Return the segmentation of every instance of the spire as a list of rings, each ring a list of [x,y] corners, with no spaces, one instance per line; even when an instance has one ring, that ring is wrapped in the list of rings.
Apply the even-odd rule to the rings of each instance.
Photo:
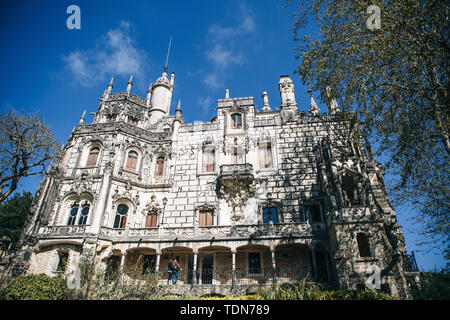
[[[109,96],[113,87],[113,82],[114,78],[112,77],[107,87],[107,89],[104,93],[104,97],[106,100]]]
[[[182,117],[181,104],[181,100],[179,100],[177,106],[175,113],[176,118],[178,118]]]
[[[312,90],[311,87],[308,91],[310,95],[310,108],[309,113],[315,116],[320,113],[320,110],[317,105],[312,94]]]
[[[263,91],[262,97],[263,99],[263,104],[262,111],[270,111],[272,110],[269,105],[268,99],[268,95],[266,91]]]
[[[340,109],[335,98],[332,95],[330,86],[327,86],[326,89],[327,98],[327,102],[329,113],[330,114],[335,114],[336,112],[340,112]]]
[[[225,97],[225,99],[229,99],[229,90],[230,89],[226,88]]]
[[[151,90],[152,84],[151,86],[151,83],[147,91],[146,104],[148,108],[150,106]]]
[[[83,124],[85,120],[85,118],[86,110],[84,110],[82,115],[79,121],[79,124]]]
[[[168,61],[170,52],[172,37],[171,35],[170,37],[167,56],[166,58],[166,61],[164,69],[164,73],[168,72],[167,71]]]
[[[133,84],[133,76],[131,75],[129,80],[128,83],[126,91],[127,91],[128,95],[130,94],[131,88]]]

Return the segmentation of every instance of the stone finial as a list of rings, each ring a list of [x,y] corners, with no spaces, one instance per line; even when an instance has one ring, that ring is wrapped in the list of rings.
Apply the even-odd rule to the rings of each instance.
[[[85,118],[86,110],[84,110],[82,115],[79,121],[79,124],[83,124],[85,120]]]
[[[175,75],[173,71],[170,78],[170,85],[173,86],[174,86],[174,81]]]
[[[179,100],[177,106],[175,113],[176,118],[177,117],[181,117],[182,113],[181,108],[181,100]]]
[[[266,91],[264,91],[262,95],[263,100],[263,104],[262,111],[271,111],[271,110],[268,100],[268,95]]]
[[[151,83],[147,91],[146,104],[147,108],[148,107],[150,106],[151,92],[151,88],[152,86]]]
[[[225,97],[225,99],[229,99],[229,90],[230,89],[226,88]]]
[[[312,94],[312,90],[311,87],[308,91],[310,95],[310,108],[309,113],[315,116],[320,113],[320,110],[317,105]]]
[[[129,80],[128,83],[127,88],[126,90],[128,94],[130,93],[132,85],[133,85],[133,76],[131,75]]]
[[[109,96],[109,95],[111,92],[112,91],[114,78],[112,77],[107,87],[107,89],[104,93],[104,97],[106,100]]]
[[[336,112],[340,112],[340,109],[335,98],[332,95],[330,86],[327,86],[326,88],[327,102],[329,113],[330,114],[335,114]]]

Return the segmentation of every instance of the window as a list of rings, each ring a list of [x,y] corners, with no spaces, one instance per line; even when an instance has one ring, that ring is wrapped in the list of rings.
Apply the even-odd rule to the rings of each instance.
[[[155,172],[155,176],[159,177],[163,176],[164,172],[164,158],[163,156],[159,156],[156,160]]]
[[[86,225],[89,212],[90,208],[89,205],[84,205],[82,208],[80,217],[79,218],[78,224],[81,225]]]
[[[248,273],[251,274],[257,274],[261,273],[261,266],[260,253],[258,252],[250,252],[248,255],[248,259],[249,265],[248,263],[249,268]]]
[[[272,151],[270,142],[259,146],[259,162],[260,168],[272,168]]]
[[[202,226],[212,226],[213,224],[213,220],[214,210],[212,209],[200,209],[199,212],[199,225]]]
[[[278,223],[278,216],[277,207],[263,207],[263,222],[264,224],[268,224],[270,221],[274,223]]]
[[[67,224],[68,225],[75,225],[77,215],[78,211],[78,205],[73,205],[69,213],[69,218]]]
[[[107,263],[105,275],[105,279],[110,279],[108,280],[116,279],[118,276],[118,272],[120,264],[120,261],[121,257],[119,256],[111,256],[107,261]]]
[[[126,222],[127,214],[129,207],[124,204],[119,204],[117,208],[116,214],[114,222],[114,228],[125,228]]]
[[[215,170],[215,150],[213,149],[204,149],[203,152],[203,156],[202,171],[205,172],[214,172]]]
[[[146,218],[146,222],[145,227],[148,228],[152,228],[157,227],[157,221],[158,215],[156,210],[153,210],[149,212]]]
[[[357,242],[359,250],[360,256],[363,257],[371,257],[370,249],[369,244],[367,237],[365,233],[357,233]]]
[[[128,153],[127,160],[125,170],[132,172],[135,172],[137,167],[138,153],[135,151],[131,151]]]
[[[322,222],[322,219],[320,211],[320,206],[318,205],[306,205],[304,209],[305,211],[306,218],[309,219],[310,222]]]
[[[97,147],[93,147],[89,152],[88,159],[87,157],[86,167],[95,167],[97,163],[98,158],[100,151],[101,150]]]
[[[231,127],[234,128],[241,128],[242,126],[242,118],[241,114],[237,113],[235,113],[231,115]]]
[[[237,138],[235,138],[234,141],[234,145],[232,157],[232,163],[235,164],[243,164],[244,162],[244,155],[242,151],[239,147],[237,142]]]

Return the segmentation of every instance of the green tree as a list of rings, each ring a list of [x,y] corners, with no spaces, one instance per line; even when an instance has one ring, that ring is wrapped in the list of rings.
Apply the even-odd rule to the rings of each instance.
[[[0,228],[1,250],[5,252],[12,243],[12,247],[14,247],[19,239],[30,211],[33,199],[31,192],[23,192],[23,195],[17,194],[0,204]]]
[[[448,76],[449,72],[449,2],[444,0],[421,1],[417,0],[350,0],[346,1],[318,0],[298,0],[294,15],[294,38],[297,43],[299,65],[296,71],[302,81],[320,94],[321,101],[328,102],[327,85],[331,88],[332,95],[337,99],[342,110],[355,112],[363,130],[363,134],[377,146],[377,154],[387,154],[385,169],[394,177],[390,183],[390,191],[397,204],[411,202],[419,213],[415,217],[426,243],[431,243],[449,255],[450,187],[450,142],[449,135],[450,117]],[[317,25],[318,34],[301,36],[302,31],[310,24]],[[372,5],[376,5],[380,13],[379,20],[374,13]],[[381,23],[378,29],[374,24],[375,20]]]
[[[35,114],[27,114],[22,112],[16,113],[11,111],[7,114],[0,113],[0,202],[3,201],[16,190],[20,179],[29,176],[43,174],[48,166],[56,157],[60,150],[60,145],[48,126]]]

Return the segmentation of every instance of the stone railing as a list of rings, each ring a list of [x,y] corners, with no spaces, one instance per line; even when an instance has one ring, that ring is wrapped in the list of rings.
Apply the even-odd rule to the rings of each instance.
[[[291,236],[298,237],[310,237],[317,233],[310,224],[305,222],[300,223],[293,223],[250,225],[239,225],[211,226],[173,227],[145,228],[116,229],[107,227],[102,227],[100,231],[100,235],[110,238],[120,239],[135,238],[142,238],[156,240],[172,239],[176,238],[188,241],[196,239],[209,239],[214,236],[217,241],[221,239],[226,240],[232,238],[253,238],[257,237],[261,238],[268,237],[287,237]]]
[[[250,164],[247,163],[243,164],[231,164],[221,165],[220,168],[220,175],[231,175],[235,173],[242,174],[252,174],[253,170],[253,166]]]
[[[39,232],[39,236],[46,237],[55,237],[68,236],[72,237],[81,236],[85,234],[87,225],[76,225],[70,226],[64,225],[66,226],[48,226],[40,227]]]

